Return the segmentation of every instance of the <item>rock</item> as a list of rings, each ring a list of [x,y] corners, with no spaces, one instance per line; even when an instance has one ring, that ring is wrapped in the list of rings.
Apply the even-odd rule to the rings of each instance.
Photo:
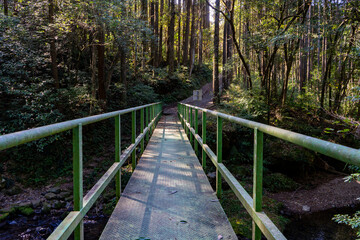
[[[211,172],[206,175],[210,178],[216,178],[216,172]]]
[[[50,193],[59,194],[61,191],[62,190],[58,187],[52,187],[54,188],[50,188],[48,191],[48,193]]]
[[[16,225],[18,223],[16,221],[12,221],[8,223],[11,225]]]
[[[33,214],[34,212],[34,210],[30,207],[20,207],[18,208],[20,212],[20,213],[26,216],[29,216]]]
[[[37,199],[36,200],[32,200],[31,203],[31,205],[35,208],[39,207],[41,203],[41,200]]]
[[[302,205],[302,210],[305,212],[310,212],[311,210],[310,206],[304,205],[303,207]]]
[[[6,194],[10,196],[16,195],[22,192],[22,189],[17,186],[15,186],[5,191],[5,195]]]
[[[50,204],[46,202],[44,202],[41,210],[42,212],[42,213],[46,214],[49,213],[51,208],[50,209]]]
[[[58,199],[65,199],[70,196],[71,193],[69,192],[62,192],[56,196],[58,196]]]
[[[46,235],[52,232],[51,231],[49,228],[39,227],[37,227],[36,229],[36,233],[37,232],[42,236]]]
[[[7,189],[9,189],[13,187],[14,185],[14,181],[11,179],[4,177],[0,176],[0,190]]]
[[[13,208],[12,207],[8,207],[6,208],[0,209],[0,213],[10,213],[11,212]]]
[[[20,208],[23,207],[31,207],[32,205],[33,204],[29,201],[25,202],[23,202],[19,204],[16,206],[14,206]]]
[[[56,200],[56,201],[53,202],[52,207],[54,209],[59,209],[65,206],[65,202]]]
[[[72,198],[74,197],[70,196],[66,198],[65,197],[65,201],[70,202],[74,199]]]
[[[5,189],[6,185],[6,179],[2,177],[0,177],[0,190]]]
[[[50,192],[51,193],[47,193],[45,196],[46,199],[49,200],[56,199],[57,197],[58,196],[54,193]]]

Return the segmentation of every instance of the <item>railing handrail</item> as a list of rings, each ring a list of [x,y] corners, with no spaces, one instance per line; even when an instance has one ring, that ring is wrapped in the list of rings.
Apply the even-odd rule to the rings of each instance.
[[[83,218],[113,178],[115,178],[116,194],[116,198],[119,199],[121,194],[121,167],[130,156],[132,160],[132,168],[135,169],[136,165],[136,147],[141,143],[141,154],[144,152],[145,136],[149,141],[149,137],[161,113],[161,102],[145,105],[97,115],[53,124],[32,129],[0,136],[0,150],[6,149],[68,130],[72,130],[73,134],[73,194],[74,208],[47,239],[67,239],[74,231],[74,240],[84,240]],[[83,151],[82,126],[114,117],[115,121],[115,160],[111,167],[106,172],[88,192],[84,197],[83,194]],[[122,154],[121,147],[121,115],[125,114],[131,112],[132,131],[131,136],[131,144]],[[136,111],[140,109],[140,134],[136,137]]]
[[[179,117],[187,134],[189,134],[190,143],[194,143],[194,150],[198,155],[198,143],[202,149],[202,165],[205,170],[206,166],[206,157],[209,157],[216,168],[216,194],[220,199],[222,195],[222,176],[250,215],[253,221],[252,236],[252,240],[260,240],[263,233],[269,239],[280,240],[285,240],[285,237],[262,210],[263,176],[263,133],[267,134],[334,158],[349,163],[360,165],[360,150],[355,149],[286,130],[249,120],[244,119],[215,111],[195,106],[189,104],[179,103],[178,108]],[[247,192],[238,181],[225,166],[222,162],[222,139],[223,121],[224,119],[241,125],[250,128],[254,129],[254,136],[253,199]],[[217,120],[216,143],[216,155],[206,143],[206,113],[216,116]],[[202,111],[202,137],[198,133],[198,110]],[[195,109],[195,114],[192,113]]]
[[[0,136],[0,151],[6,149],[49,136],[57,134],[74,128],[81,124],[82,126],[97,122],[120,115],[122,115],[134,111],[159,104],[161,102],[153,103],[131,108],[120,110],[102,114],[71,120],[53,124],[39,127],[27,130],[20,131]]]
[[[220,117],[227,120],[231,122],[237,123],[243,126],[254,129],[256,128],[262,132],[267,134],[278,138],[295,144],[325,155],[347,163],[349,163],[360,166],[360,150],[348,147],[338,144],[323,140],[287,130],[253,121],[237,117],[211,110],[187,104],[179,103],[182,105],[203,111],[212,115]]]

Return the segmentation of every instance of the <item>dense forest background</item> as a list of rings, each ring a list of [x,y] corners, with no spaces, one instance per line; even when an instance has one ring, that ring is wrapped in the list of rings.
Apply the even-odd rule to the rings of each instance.
[[[360,1],[356,0],[138,0],[0,0],[0,135],[63,121],[158,101],[170,106],[192,95],[192,91],[211,83],[213,91],[213,107],[221,111],[360,149]],[[72,175],[71,133],[64,133],[36,141],[2,152],[0,164],[0,190],[11,196],[21,191],[5,190],[19,183],[25,186],[38,187],[60,177]],[[359,167],[340,164],[328,158],[270,137],[266,137],[264,157],[264,187],[268,192],[293,191],[307,184],[303,179],[320,170],[359,172]],[[225,122],[224,131],[224,160],[247,188],[251,184],[252,144],[252,131]],[[86,169],[94,158],[101,159],[85,181],[85,188],[92,185],[96,178],[113,160],[113,122],[105,122],[84,127],[84,163]],[[238,200],[225,190],[224,207],[236,232],[247,237],[251,221],[243,225],[238,223],[244,216],[238,216]],[[278,225],[284,226],[287,220],[279,214],[279,205],[267,197],[265,204]],[[209,145],[215,150],[215,119],[208,118]],[[123,117],[124,149],[130,142],[130,118]],[[105,157],[98,156],[105,152]]]
[[[182,90],[196,88],[210,79],[208,68],[212,69],[215,101],[220,102],[220,93],[249,95],[249,101],[257,97],[267,111],[295,103],[306,107],[327,111],[356,119],[360,116],[359,85],[359,1],[243,1],[227,0],[222,2],[201,0],[167,1],[146,0],[136,1],[15,1],[3,0],[1,20],[1,106],[1,134],[53,122],[152,101],[156,99],[171,103],[189,96]],[[192,74],[201,75],[200,80],[193,82]],[[229,98],[230,103],[235,98]]]

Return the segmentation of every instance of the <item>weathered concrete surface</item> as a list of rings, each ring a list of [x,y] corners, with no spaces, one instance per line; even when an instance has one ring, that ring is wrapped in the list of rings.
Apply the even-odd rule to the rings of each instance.
[[[100,239],[147,239],[156,240],[175,239],[179,240],[192,239],[237,239],[235,234],[203,170],[178,119],[174,115],[162,117],[149,143],[119,201],[102,234]]]

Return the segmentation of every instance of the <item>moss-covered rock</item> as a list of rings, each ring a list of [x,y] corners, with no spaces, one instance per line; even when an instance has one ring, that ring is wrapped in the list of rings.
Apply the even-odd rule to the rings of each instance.
[[[26,216],[29,216],[33,214],[34,212],[34,210],[30,207],[19,207],[18,210],[20,213]]]
[[[6,219],[9,215],[9,213],[4,213],[0,214],[0,223],[5,220],[6,220]]]

